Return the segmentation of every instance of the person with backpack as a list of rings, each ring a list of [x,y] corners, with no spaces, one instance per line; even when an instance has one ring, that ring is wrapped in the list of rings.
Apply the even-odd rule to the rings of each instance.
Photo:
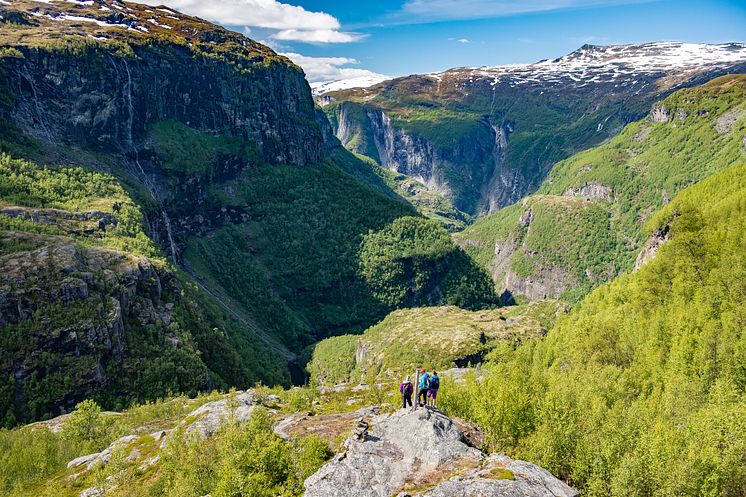
[[[440,381],[438,374],[434,371],[429,379],[428,390],[427,394],[430,406],[436,408],[437,394],[439,389]]]
[[[410,380],[410,376],[407,376],[405,380],[400,385],[400,392],[402,396],[402,408],[406,408],[407,406],[412,407],[412,397],[414,388]]]
[[[427,395],[429,387],[429,380],[430,376],[424,369],[420,369],[420,377],[418,385],[417,402],[418,406],[425,406],[427,403]],[[420,403],[420,399],[423,401]]]

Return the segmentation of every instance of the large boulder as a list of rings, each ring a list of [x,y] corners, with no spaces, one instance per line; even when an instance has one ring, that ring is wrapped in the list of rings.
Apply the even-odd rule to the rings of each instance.
[[[359,431],[345,442],[346,451],[339,454],[305,482],[306,491],[303,497],[381,497],[417,495],[444,497],[500,496],[573,497],[577,492],[541,468],[522,461],[515,461],[503,455],[487,456],[469,444],[459,426],[441,411],[433,409],[399,410],[393,414],[374,417],[368,430]]]
[[[247,422],[255,406],[255,399],[252,391],[246,391],[230,397],[207,403],[192,411],[182,423],[185,427],[187,433],[197,432],[200,436],[205,437],[213,435],[227,422],[231,420],[241,423]]]

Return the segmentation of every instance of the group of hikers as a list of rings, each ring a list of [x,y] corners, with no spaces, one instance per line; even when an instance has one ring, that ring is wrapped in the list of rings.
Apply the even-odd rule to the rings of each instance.
[[[423,369],[420,369],[417,374],[417,380],[416,407],[425,407],[429,406],[435,408],[437,403],[437,396],[440,385],[440,379],[436,371],[431,372],[427,372]],[[409,375],[405,379],[400,385],[400,392],[402,396],[402,408],[413,407],[412,398],[414,391],[414,387]]]

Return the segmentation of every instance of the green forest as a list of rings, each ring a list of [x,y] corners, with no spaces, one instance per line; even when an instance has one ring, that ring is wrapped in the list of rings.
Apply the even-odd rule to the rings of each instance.
[[[560,319],[544,340],[522,346],[490,363],[485,380],[450,386],[442,404],[449,413],[477,421],[487,432],[489,445],[539,463],[590,496],[736,496],[746,490],[746,368],[746,308],[743,304],[746,294],[746,166],[738,165],[725,170],[685,190],[648,222],[648,233],[667,224],[673,234],[654,259],[639,270],[594,291],[568,315]]]

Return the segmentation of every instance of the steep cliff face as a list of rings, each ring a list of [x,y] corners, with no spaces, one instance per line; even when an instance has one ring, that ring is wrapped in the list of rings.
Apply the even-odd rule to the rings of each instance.
[[[328,113],[335,112],[331,120],[336,126],[336,135],[347,148],[376,160],[382,167],[408,176],[424,184],[431,190],[449,198],[458,209],[475,214],[476,205],[483,194],[482,190],[494,190],[496,197],[490,201],[496,205],[505,205],[517,201],[525,192],[519,188],[510,186],[519,184],[515,177],[517,172],[505,167],[504,159],[507,146],[507,138],[513,130],[510,121],[495,123],[486,118],[470,125],[468,134],[454,135],[447,147],[440,146],[426,135],[418,134],[400,126],[390,114],[380,108],[361,108],[356,102],[342,102],[327,109]]]
[[[718,45],[693,45],[677,43],[650,44],[606,47],[587,46],[559,59],[517,66],[452,69],[443,73],[411,76],[383,82],[372,87],[328,92],[315,98],[327,113],[341,140],[349,149],[373,157],[383,166],[408,174],[451,195],[456,206],[471,214],[492,213],[536,190],[555,163],[581,150],[596,145],[618,133],[625,125],[644,116],[652,102],[679,88],[699,84],[722,74],[742,71],[746,60],[746,47],[740,44]],[[665,117],[654,112],[654,119]]]
[[[179,121],[200,132],[217,133],[250,141],[261,158],[268,162],[303,165],[320,161],[324,152],[320,128],[315,122],[315,113],[302,72],[295,67],[278,62],[246,69],[247,75],[222,61],[198,58],[187,48],[169,44],[146,46],[131,45],[134,53],[118,56],[106,48],[94,45],[79,49],[82,53],[68,53],[20,47],[22,56],[3,60],[9,88],[18,102],[6,117],[30,136],[55,145],[73,145],[107,153],[116,149],[133,160],[141,152],[146,163],[148,134],[152,124],[172,120]]]
[[[81,248],[70,238],[7,232],[0,232],[0,242],[4,248],[0,263],[4,272],[0,296],[0,318],[3,329],[0,398],[2,421],[8,423],[62,413],[83,399],[100,393],[136,361],[147,358],[133,350],[141,347],[134,340],[147,341],[141,330],[149,329],[161,337],[153,343],[166,349],[162,360],[180,358],[180,367],[196,376],[183,378],[177,388],[193,391],[213,385],[207,369],[199,359],[192,337],[177,325],[176,305],[180,303],[181,286],[171,273],[146,259],[107,249]]]

